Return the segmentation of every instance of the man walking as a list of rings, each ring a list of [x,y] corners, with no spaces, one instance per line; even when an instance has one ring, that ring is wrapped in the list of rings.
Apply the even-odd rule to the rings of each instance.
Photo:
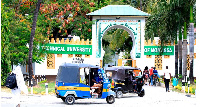
[[[170,92],[169,89],[169,84],[171,77],[171,73],[169,73],[168,68],[168,66],[166,66],[166,69],[164,73],[165,82],[166,92]]]

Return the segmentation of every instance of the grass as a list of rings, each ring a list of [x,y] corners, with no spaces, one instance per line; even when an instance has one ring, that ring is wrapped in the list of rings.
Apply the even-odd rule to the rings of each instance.
[[[39,83],[35,86],[33,88],[33,93],[36,94],[42,94],[42,95],[46,93],[45,84],[44,82],[41,82]],[[50,94],[54,94],[55,92],[55,82],[49,82],[48,85],[48,93]],[[31,87],[28,87],[28,90],[30,94],[31,92]]]
[[[35,86],[33,86],[33,94],[43,95],[46,94],[45,86],[45,82],[40,82]],[[51,94],[55,94],[55,82],[49,82],[48,85],[48,93]],[[1,86],[1,92],[4,92],[11,93],[11,89],[8,88],[4,86]],[[31,91],[31,87],[28,87],[28,92],[30,95]]]

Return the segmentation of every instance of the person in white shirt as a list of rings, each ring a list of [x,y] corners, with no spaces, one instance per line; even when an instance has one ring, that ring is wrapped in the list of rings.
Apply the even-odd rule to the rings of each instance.
[[[169,89],[169,83],[171,78],[171,74],[168,70],[168,66],[166,66],[166,70],[164,72],[164,78],[165,82],[166,92],[170,92]]]
[[[20,94],[22,90],[25,94],[28,94],[28,90],[26,85],[25,84],[21,69],[21,68],[22,67],[18,66],[14,69],[16,70],[11,71],[15,74],[16,74],[16,78],[17,84],[18,87],[13,89],[12,90],[13,97],[12,98],[14,102],[15,106],[16,107],[20,107]]]

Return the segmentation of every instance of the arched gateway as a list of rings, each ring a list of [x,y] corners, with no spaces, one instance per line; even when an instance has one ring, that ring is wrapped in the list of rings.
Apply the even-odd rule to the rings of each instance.
[[[141,53],[143,50],[144,38],[144,34],[145,18],[149,16],[150,15],[137,9],[128,5],[109,5],[107,6],[86,15],[91,16],[92,16],[93,23],[92,28],[92,52],[93,58],[97,61],[95,62],[97,65],[101,65],[101,62],[99,61],[103,60],[104,53],[105,53],[102,47],[102,39],[105,33],[109,30],[113,28],[120,28],[125,30],[129,33],[132,38],[133,43],[132,50],[130,54],[132,59],[137,60],[137,58],[141,58]]]

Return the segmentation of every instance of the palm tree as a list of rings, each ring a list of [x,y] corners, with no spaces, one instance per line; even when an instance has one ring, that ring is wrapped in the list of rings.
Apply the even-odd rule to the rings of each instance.
[[[189,52],[190,58],[190,71],[189,76],[191,84],[193,84],[194,80],[193,75],[193,67],[194,53],[194,27],[193,12],[193,7],[194,6],[190,5],[190,22],[189,37],[189,50],[190,54]]]
[[[183,78],[181,79],[185,80],[186,83],[187,79],[186,81],[187,71],[187,33],[186,22],[184,22],[184,29],[183,42],[183,48],[182,52],[183,58]]]
[[[182,34],[181,27],[179,27],[179,36],[178,47],[179,61],[179,75],[182,75]]]
[[[177,37],[175,39],[175,77],[178,78],[178,50]]]
[[[34,37],[36,28],[36,24],[39,10],[41,2],[42,2],[42,0],[38,0],[36,7],[36,9],[34,14],[32,27],[31,32],[29,44],[29,58],[28,63],[29,67],[28,65],[29,77],[29,85],[30,87],[33,73],[32,69],[33,71],[32,66],[32,59],[33,45]]]

